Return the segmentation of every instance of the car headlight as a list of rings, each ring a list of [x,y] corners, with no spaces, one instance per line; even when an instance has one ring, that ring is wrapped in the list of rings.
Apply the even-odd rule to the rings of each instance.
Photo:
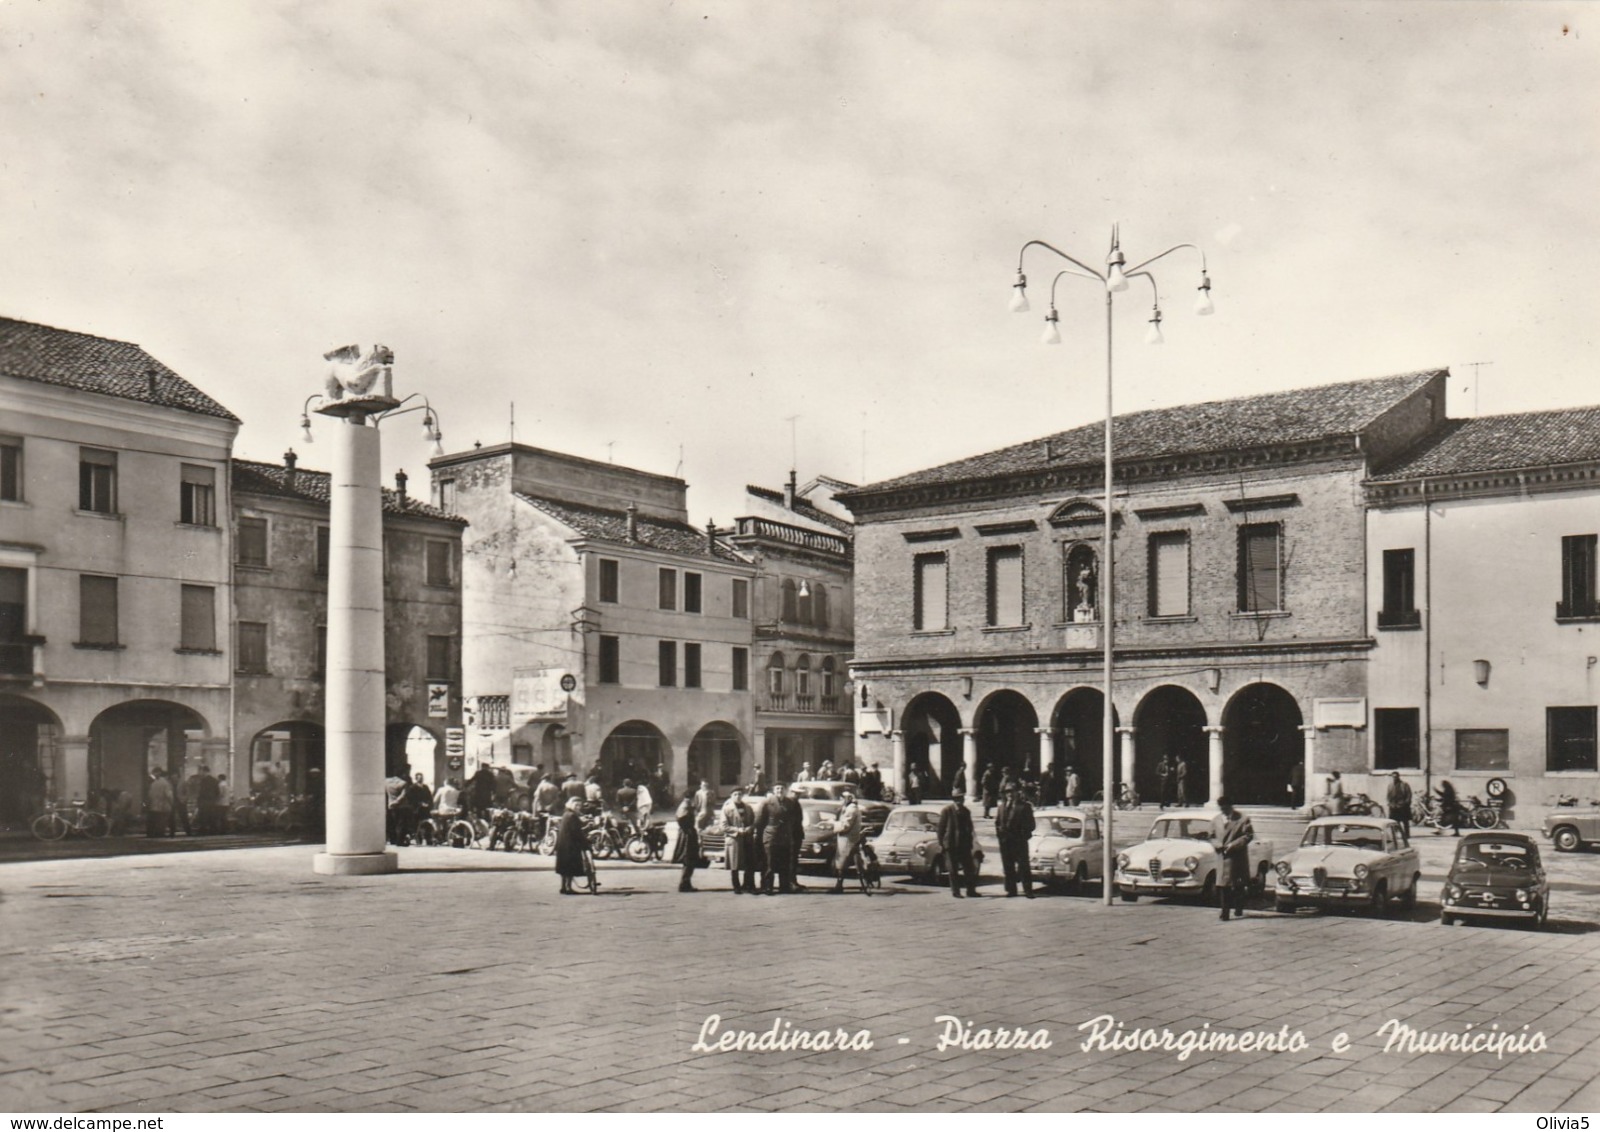
[[[1282,860],[1276,863],[1275,870],[1279,876],[1287,878],[1291,872],[1291,867],[1288,861]]]
[[[924,842],[916,846],[915,852],[921,857],[925,859],[931,856],[933,849],[933,844],[930,842]]]
[[[1463,894],[1462,887],[1458,884],[1449,884],[1446,889],[1446,894],[1449,899],[1454,900],[1460,899]]]
[[[1126,869],[1130,863],[1130,859],[1127,853],[1120,853],[1117,858],[1117,864],[1119,868]]]
[[[1185,868],[1191,872],[1195,871],[1199,865],[1199,859],[1195,856],[1191,855],[1186,858],[1184,862]]]
[[[1369,869],[1367,865],[1363,863],[1358,863],[1353,870],[1354,877],[1358,880],[1364,880],[1369,874]]]
[[[1525,889],[1518,889],[1515,893],[1516,900],[1520,902],[1526,902],[1529,898],[1529,892]]]
[[[1068,863],[1070,859],[1070,849],[1063,848],[1057,852],[1057,860],[1064,864]]]

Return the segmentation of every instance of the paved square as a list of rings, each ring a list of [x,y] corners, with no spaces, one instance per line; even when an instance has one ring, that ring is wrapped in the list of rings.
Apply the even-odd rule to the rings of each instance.
[[[547,859],[470,850],[403,849],[401,875],[373,878],[314,878],[306,846],[0,864],[0,1007],[10,1039],[0,1047],[0,1110],[666,1110],[670,1109],[1552,1111],[1600,1108],[1593,1050],[1600,1035],[1600,861],[1591,856],[1552,859],[1558,887],[1551,931],[1439,926],[1436,899],[1450,840],[1425,840],[1424,906],[1407,918],[1269,913],[1259,900],[1246,920],[1220,923],[1214,909],[1149,900],[1107,908],[1087,896],[1007,900],[991,878],[982,900],[956,901],[935,888],[899,884],[870,899],[811,891],[785,899],[731,895],[723,871],[698,874],[703,892],[678,895],[675,871],[663,866],[603,866],[601,895],[560,898]],[[1307,1048],[1293,1052],[1083,1050],[1080,1025],[1104,1014],[1130,1030],[1301,1032]],[[871,1050],[693,1051],[712,1014],[724,1031],[871,1031]],[[1379,1029],[1392,1018],[1425,1033],[1543,1033],[1542,1052],[1383,1053]],[[948,1014],[981,1028],[1049,1029],[1050,1049],[935,1049]]]

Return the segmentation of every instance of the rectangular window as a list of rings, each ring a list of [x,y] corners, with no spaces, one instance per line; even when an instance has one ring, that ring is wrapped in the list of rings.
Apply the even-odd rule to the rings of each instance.
[[[326,526],[318,526],[316,530],[315,576],[322,578],[328,577],[331,554],[330,528]]]
[[[1596,569],[1597,535],[1589,534],[1562,537],[1562,597],[1557,612],[1557,617],[1600,617],[1600,602],[1597,602]]]
[[[1420,767],[1420,710],[1415,708],[1392,708],[1388,709],[1374,709],[1374,768],[1378,770],[1413,769]]]
[[[449,586],[453,584],[453,548],[451,542],[440,540],[427,540],[425,544],[426,564],[426,584],[433,586]]]
[[[110,514],[116,514],[116,482],[117,456],[116,452],[87,448],[80,448],[80,492],[79,509],[83,511]]]
[[[427,640],[427,679],[431,681],[451,681],[453,677],[453,637],[448,635],[428,635]]]
[[[732,617],[739,619],[749,619],[749,583],[747,579],[732,579]]]
[[[684,674],[683,684],[687,688],[702,688],[702,646],[698,643],[685,643],[683,660]]]
[[[1462,729],[1455,732],[1455,765],[1458,770],[1509,771],[1509,731],[1505,729]]]
[[[991,626],[1013,626],[1023,624],[1023,550],[1018,546],[990,548],[987,553],[987,624]]]
[[[327,667],[327,628],[323,625],[318,625],[315,630],[316,635],[315,648],[315,669],[314,674],[317,679],[325,679]]]
[[[268,673],[267,656],[267,625],[263,623],[242,621],[237,624],[238,642],[237,671],[246,674],[264,674]]]
[[[1282,610],[1281,526],[1276,522],[1241,525],[1238,532],[1237,595],[1239,612],[1269,612]]]
[[[1189,615],[1190,561],[1190,537],[1187,531],[1156,532],[1150,536],[1148,550],[1148,614],[1152,617],[1180,617]]]
[[[1378,614],[1379,629],[1415,627],[1420,626],[1420,615],[1415,606],[1415,553],[1413,548],[1389,549],[1383,552],[1383,605]]]
[[[208,466],[182,464],[181,471],[180,523],[210,527],[215,526],[215,469]]]
[[[1597,709],[1593,706],[1581,707],[1547,707],[1547,771],[1584,771],[1593,772],[1597,770],[1596,745]]]
[[[184,584],[181,588],[180,648],[186,650],[215,651],[216,647],[214,587]]]
[[[0,501],[20,502],[23,498],[22,471],[23,444],[21,438],[11,437],[0,437]]]
[[[676,641],[658,641],[658,653],[659,685],[663,687],[674,687],[677,683],[677,656]]]
[[[118,645],[118,580],[114,577],[82,575],[80,579],[80,618],[79,643],[95,645]]]
[[[439,508],[449,514],[455,514],[457,500],[456,483],[455,479],[441,479],[438,484],[438,504]]]
[[[598,638],[598,684],[620,684],[620,637],[603,635]]]
[[[944,630],[947,626],[947,558],[945,552],[916,555],[914,562],[914,630],[921,631]]]
[[[694,572],[685,572],[684,577],[683,608],[686,613],[702,613],[702,574]]]
[[[659,608],[663,610],[675,610],[677,606],[677,570],[669,568],[659,568]]]
[[[610,559],[599,559],[599,601],[606,603],[617,603],[619,599],[619,561]]]
[[[734,646],[731,651],[732,691],[747,691],[749,687],[749,650],[744,647]]]
[[[238,565],[257,567],[266,567],[268,563],[267,551],[268,543],[268,524],[266,519],[257,517],[241,517],[238,521],[236,552]]]

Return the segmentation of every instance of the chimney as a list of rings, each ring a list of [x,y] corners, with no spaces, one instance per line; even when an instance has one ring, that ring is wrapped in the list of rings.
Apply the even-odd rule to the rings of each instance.
[[[630,501],[626,509],[626,536],[629,542],[636,542],[638,539],[637,516],[638,509],[636,503]]]
[[[291,448],[284,453],[283,458],[286,471],[285,480],[286,487],[292,491],[296,488],[297,473],[296,469],[297,459],[296,452]]]
[[[793,511],[795,507],[797,490],[797,479],[795,470],[791,469],[789,478],[786,485],[785,492],[785,506],[787,510]]]
[[[408,498],[407,491],[408,477],[403,469],[396,472],[395,481],[399,504],[402,509],[408,507]]]
[[[707,553],[715,555],[716,546],[716,528],[714,519],[708,519],[706,530]]]

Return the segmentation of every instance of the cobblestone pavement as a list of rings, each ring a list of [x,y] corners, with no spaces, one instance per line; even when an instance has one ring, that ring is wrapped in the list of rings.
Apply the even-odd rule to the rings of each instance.
[[[0,864],[0,1017],[11,1040],[0,1044],[0,1110],[648,1110],[1567,1111],[1600,1109],[1594,1046],[1600,1034],[1600,855],[1549,856],[1557,887],[1550,931],[1438,926],[1436,900],[1451,841],[1424,837],[1424,905],[1405,918],[1273,913],[1259,900],[1246,920],[1219,923],[1215,910],[1159,900],[1107,907],[1089,896],[1007,900],[991,877],[980,900],[955,901],[935,888],[898,883],[872,899],[812,891],[783,899],[731,895],[723,871],[699,873],[700,893],[677,894],[675,871],[661,865],[603,867],[600,895],[560,898],[546,859],[471,850],[402,849],[402,874],[375,878],[314,878],[306,845]],[[1302,1032],[1308,1048],[1293,1052],[1083,1051],[1079,1025],[1104,1014],[1132,1030]],[[728,1030],[870,1030],[873,1049],[706,1053],[692,1050],[711,1014]],[[1391,1018],[1428,1033],[1543,1032],[1543,1052],[1384,1053],[1379,1030]],[[985,1026],[1049,1031],[1050,1049],[936,1049],[944,1014]],[[1286,847],[1295,830],[1263,830]]]

